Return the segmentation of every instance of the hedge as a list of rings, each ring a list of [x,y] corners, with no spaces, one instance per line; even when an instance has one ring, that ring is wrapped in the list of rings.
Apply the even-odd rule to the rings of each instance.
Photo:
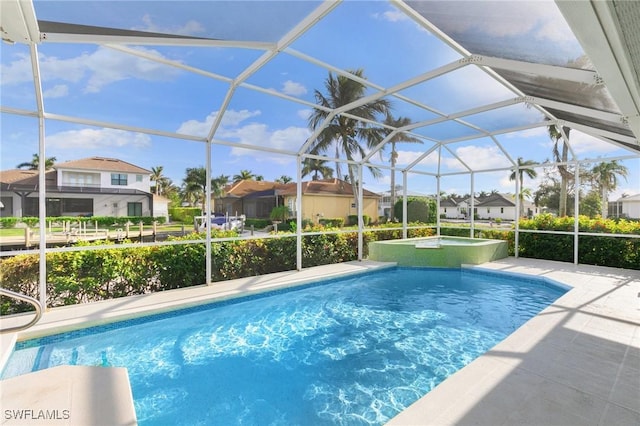
[[[65,222],[94,224],[97,222],[98,226],[103,228],[115,225],[118,226],[123,226],[128,222],[137,225],[141,222],[145,225],[150,226],[155,221],[161,224],[165,223],[166,218],[162,216],[157,217],[145,216],[122,216],[118,217],[108,216],[93,216],[89,217],[81,216],[61,216],[57,217],[45,217],[46,224],[53,223],[61,223]],[[13,228],[19,223],[23,223],[30,227],[36,227],[39,223],[39,217],[4,217],[0,219],[0,228]]]
[[[53,307],[101,300],[203,284],[205,280],[205,247],[203,243],[46,253],[48,306]],[[219,281],[296,269],[296,236],[283,233],[277,238],[212,242],[212,280]],[[600,237],[581,235],[580,240],[579,263],[634,269],[640,269],[640,238]],[[302,235],[303,267],[339,263],[357,259],[358,236],[356,231],[336,234]],[[37,296],[39,275],[38,255],[18,255],[0,259],[0,280],[5,288],[33,296]],[[520,233],[519,244],[519,256],[573,262],[573,235],[559,235],[535,233]],[[580,218],[580,229],[584,232],[605,232],[625,234],[640,234],[640,222]],[[567,230],[572,219],[545,217],[521,220],[520,226],[525,229]],[[402,238],[401,224],[381,225],[382,230],[363,232],[365,258],[370,241]],[[477,237],[508,240],[510,256],[514,254],[515,231],[485,229],[476,231]],[[30,306],[3,298],[0,313],[4,315],[30,310]],[[434,235],[434,228],[407,229],[409,238]],[[469,230],[462,228],[441,228],[441,235],[468,234]],[[222,237],[236,235],[230,231],[220,231],[213,236]],[[105,242],[80,242],[81,246],[101,245]],[[309,231],[327,230],[323,226],[309,227]],[[172,239],[177,240],[194,240],[194,235]]]

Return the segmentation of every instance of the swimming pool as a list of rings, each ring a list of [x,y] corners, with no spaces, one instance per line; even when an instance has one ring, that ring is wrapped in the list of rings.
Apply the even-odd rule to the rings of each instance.
[[[124,366],[128,368],[139,423],[144,424],[383,424],[456,371],[492,347],[566,291],[541,279],[515,279],[504,274],[476,270],[397,268],[345,279],[168,313],[20,343],[3,372],[3,378],[62,364]]]

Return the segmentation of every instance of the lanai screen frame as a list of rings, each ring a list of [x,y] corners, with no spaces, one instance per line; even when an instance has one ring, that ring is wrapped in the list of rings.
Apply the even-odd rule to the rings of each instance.
[[[297,184],[296,211],[297,223],[302,223],[302,161],[306,158],[316,158],[355,165],[362,183],[362,168],[373,164],[369,161],[395,133],[402,132],[435,143],[423,155],[405,167],[395,167],[403,176],[403,238],[407,238],[407,177],[409,173],[428,175],[436,179],[438,212],[440,205],[440,179],[457,173],[434,173],[413,170],[419,162],[435,150],[442,159],[442,151],[450,144],[479,137],[463,137],[446,140],[430,139],[412,132],[416,128],[452,120],[474,129],[493,141],[511,162],[511,167],[476,170],[459,158],[470,178],[470,193],[474,194],[474,174],[481,172],[518,170],[518,165],[496,138],[497,135],[551,125],[568,126],[629,150],[629,155],[603,159],[620,160],[640,158],[640,146],[636,137],[640,132],[640,119],[632,97],[620,89],[619,85],[611,86],[621,108],[620,112],[604,111],[534,96],[528,96],[500,75],[499,70],[530,73],[577,83],[596,84],[619,79],[615,69],[605,69],[604,76],[594,71],[534,63],[476,54],[466,49],[413,8],[410,2],[393,0],[389,3],[459,53],[461,58],[391,87],[383,87],[288,47],[299,37],[339,6],[341,1],[324,1],[275,43],[218,40],[98,28],[83,28],[53,23],[38,22],[31,1],[14,0],[3,3],[3,27],[7,19],[14,19],[19,28],[12,28],[10,41],[29,45],[37,111],[23,110],[1,105],[0,112],[37,118],[39,131],[39,157],[46,158],[45,120],[55,120],[88,126],[109,128],[204,143],[206,147],[206,216],[211,214],[212,147],[216,145],[237,146],[239,144],[216,138],[216,133],[236,90],[241,87],[294,102],[312,108],[323,108],[316,104],[266,88],[247,83],[247,79],[280,54],[287,54],[331,72],[360,82],[376,93],[337,110],[326,110],[330,117],[341,114],[357,120],[363,120],[349,113],[351,109],[366,102],[388,96],[397,97],[435,114],[439,117],[396,129],[379,122],[370,123],[391,130],[391,134],[361,160],[353,161],[310,153],[309,148],[323,128],[317,128],[297,152],[268,147],[242,144],[244,148],[296,157]],[[200,137],[55,114],[46,111],[43,98],[38,52],[39,43],[91,43],[225,82],[229,87],[218,114],[206,137]],[[405,89],[464,67],[478,67],[515,94],[512,99],[449,114],[445,114],[398,93]],[[154,56],[127,46],[131,45],[212,46],[260,49],[265,53],[234,79]],[[464,121],[466,116],[494,110],[510,105],[526,105],[541,112],[548,120],[524,126],[488,131]],[[44,165],[41,161],[39,178],[40,249],[20,252],[40,255],[40,300],[46,307],[46,252],[94,250],[129,247],[124,245],[71,248],[46,248],[46,195]],[[575,29],[586,19],[602,18],[596,12],[582,6],[559,1],[558,6]],[[178,242],[146,243],[142,245],[197,244],[206,243],[206,285],[212,285],[211,243],[227,239],[213,239],[207,227],[205,240]],[[616,124],[613,129],[592,127],[584,123],[557,119],[548,109],[558,110]],[[363,190],[358,185],[358,259],[363,260]],[[578,235],[590,235],[578,231],[578,197],[575,197],[574,232],[552,232],[574,235],[574,263],[578,263]],[[296,229],[296,268],[302,270],[302,238],[305,234],[299,225]],[[591,48],[587,53],[601,56],[599,62],[611,59],[609,51],[602,53],[598,44],[580,39]],[[602,158],[579,160],[575,157],[566,164],[576,166],[603,160]],[[520,228],[516,219],[515,233],[517,257]],[[520,199],[516,197],[516,217],[520,216]],[[471,214],[470,237],[474,236],[474,218]],[[621,126],[629,131],[617,134],[614,129]],[[438,216],[435,228],[440,235],[441,224]],[[563,163],[543,163],[540,167],[556,166]],[[599,236],[623,237],[617,234],[593,234]],[[390,166],[375,164],[380,168],[392,170]],[[516,178],[515,193],[521,192]],[[4,252],[1,257],[15,254]],[[471,212],[475,208],[471,197]],[[579,173],[575,182],[579,186]]]

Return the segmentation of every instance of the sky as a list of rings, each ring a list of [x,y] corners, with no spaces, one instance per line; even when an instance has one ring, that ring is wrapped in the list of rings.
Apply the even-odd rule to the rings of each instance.
[[[225,109],[230,82],[265,53],[257,48],[126,46],[141,55],[161,59],[160,63],[97,44],[41,43],[38,48],[45,111],[58,117],[68,117],[205,138],[218,115],[224,111],[211,151],[212,176],[226,175],[231,177],[246,169],[269,180],[296,175],[296,156],[242,148],[250,144],[295,154],[311,134],[308,124],[316,89],[322,93],[329,70],[306,60],[310,55],[330,67],[349,70],[362,69],[370,85],[367,95],[459,60],[461,55],[413,21],[392,4],[380,1],[346,1],[329,12],[323,19],[236,88]],[[43,20],[250,42],[276,42],[321,3],[310,1],[238,1],[234,2],[170,1],[45,1],[35,1],[36,16]],[[433,12],[433,24],[446,26],[476,49],[483,49],[482,37],[495,41],[489,44],[507,57],[542,60],[555,65],[579,60],[583,53],[552,2],[500,2],[501,21],[478,1],[472,7],[458,8],[455,20],[450,19],[455,6]],[[450,122],[419,128],[413,131],[424,143],[398,144],[398,167],[407,167],[433,146],[434,141],[477,135],[475,139],[448,144],[439,163],[435,152],[423,159],[413,170],[435,174],[438,166],[445,175],[440,182],[440,192],[469,194],[471,181],[464,164],[478,171],[506,168],[511,164],[506,155],[541,162],[552,159],[552,144],[544,127],[496,136],[494,140],[467,126]],[[86,125],[48,118],[45,122],[46,156],[61,162],[95,156],[118,158],[147,169],[162,166],[164,174],[180,186],[187,168],[205,166],[207,150],[202,142],[101,126]],[[399,91],[400,96],[386,97],[392,104],[393,114],[419,122],[439,117],[434,111],[450,114],[513,98],[514,94],[474,66],[467,66]],[[30,56],[27,45],[1,43],[0,49],[0,96],[2,107],[25,112],[37,110]],[[0,169],[6,170],[30,159],[38,150],[38,124],[35,117],[1,113]],[[621,158],[629,173],[609,199],[640,193],[640,159],[624,159],[634,153],[573,130],[571,137],[572,154],[581,159]],[[534,109],[518,104],[498,110],[465,117],[465,121],[489,131],[541,122],[544,116]],[[508,170],[474,173],[473,191],[516,192]],[[430,175],[409,174],[408,190],[431,195],[437,191],[436,180]],[[391,178],[388,169],[382,169],[383,177],[376,180],[368,171],[363,174],[364,188],[377,192],[388,190]],[[388,149],[370,160],[376,165],[389,166]],[[538,178],[525,180],[525,187],[535,190],[545,174],[538,168]],[[402,184],[402,174],[396,173],[396,184]],[[277,93],[288,98],[274,97],[265,92]]]

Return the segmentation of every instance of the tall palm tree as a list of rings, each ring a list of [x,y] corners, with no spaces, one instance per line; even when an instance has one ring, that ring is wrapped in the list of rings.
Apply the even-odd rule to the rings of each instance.
[[[204,167],[197,167],[195,168],[187,168],[185,177],[183,180],[183,193],[188,201],[192,204],[197,204],[201,201],[203,213],[206,207],[205,203],[206,183],[206,171]]]
[[[216,197],[221,197],[224,193],[224,189],[225,187],[229,182],[230,177],[227,175],[221,174],[221,175],[217,177],[212,179],[212,194]]]
[[[389,210],[393,216],[393,206],[395,206],[396,200],[395,170],[398,154],[396,150],[396,143],[424,143],[421,139],[409,135],[403,132],[396,133],[387,143],[391,146],[390,162],[391,166],[390,183],[390,199],[392,208]],[[394,118],[389,111],[387,112],[384,123],[389,126],[396,128],[404,127],[412,123],[411,119],[404,117],[400,117]],[[391,133],[391,130],[385,129],[387,135]]]
[[[158,195],[165,192],[165,188],[169,185],[169,179],[163,175],[163,166],[158,166],[156,167],[152,167],[151,170],[152,172],[150,178],[151,181],[155,182],[155,194]]]
[[[246,180],[254,180],[255,176],[255,174],[249,170],[241,170],[238,174],[234,175],[233,177],[234,183],[235,181]]]
[[[333,177],[333,169],[329,166],[325,165],[329,162],[326,160],[322,160],[314,158],[306,158],[303,160],[302,177],[304,177],[313,174],[312,179],[317,181],[320,175],[322,175],[322,179],[328,179]]]
[[[518,157],[517,160],[518,169],[514,169],[509,177],[509,181],[515,181],[517,178],[518,180],[520,191],[519,197],[521,202],[522,200],[523,202],[525,193],[524,188],[524,177],[525,173],[531,180],[537,177],[537,173],[535,169],[529,166],[535,165],[537,163],[535,161],[531,160],[524,161],[522,157]]]
[[[618,175],[622,177],[626,180],[628,173],[627,167],[617,162],[617,160],[613,160],[608,162],[602,162],[594,166],[592,170],[594,180],[601,193],[602,207],[602,217],[605,218],[608,216],[608,195],[610,191],[614,191],[618,185]]]
[[[24,162],[17,165],[16,168],[21,169],[25,168],[29,170],[38,170],[40,162],[39,155],[37,153],[32,155],[32,160],[29,162]],[[45,161],[45,170],[49,170],[52,169],[57,159],[56,157],[48,157]]]
[[[325,119],[331,114],[324,109],[314,109],[309,118],[309,126],[313,131],[324,125],[318,137],[313,143],[310,152],[315,153],[322,153],[334,148],[338,159],[341,153],[349,160],[357,161],[366,155],[365,147],[371,149],[380,143],[384,137],[384,129],[373,126],[366,121],[362,121],[342,115],[335,115],[325,126]],[[331,110],[339,108],[359,100],[365,96],[366,87],[361,83],[341,75],[336,76],[330,72],[324,84],[325,93],[315,89],[315,98],[317,104]],[[368,120],[376,120],[379,115],[386,114],[390,108],[390,102],[385,99],[377,99],[349,110],[350,115],[361,117]],[[348,172],[355,196],[357,194],[359,184],[356,179],[355,173],[356,168],[349,163]],[[376,167],[367,166],[373,177],[378,177],[382,174]],[[362,69],[347,71],[360,78],[365,78]],[[336,176],[341,179],[340,165],[336,161]]]
[[[555,125],[550,125],[548,128],[548,133],[550,137],[554,142],[553,153],[555,161],[565,163],[557,166],[559,172],[561,177],[560,195],[559,216],[566,216],[567,212],[567,197],[569,180],[573,178],[573,174],[569,170],[566,164],[568,160],[568,141],[564,141],[561,130]],[[561,128],[569,139],[570,128],[566,127]],[[562,143],[562,152],[560,153],[559,143]]]

